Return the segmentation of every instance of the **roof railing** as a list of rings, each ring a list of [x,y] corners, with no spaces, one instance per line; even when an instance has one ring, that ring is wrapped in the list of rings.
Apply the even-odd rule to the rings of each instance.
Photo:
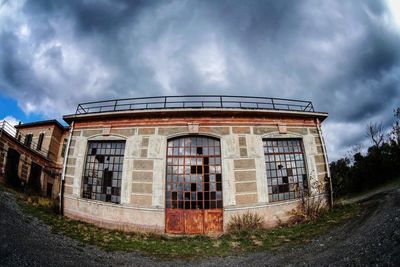
[[[279,98],[243,96],[209,95],[185,95],[183,96],[162,96],[148,97],[117,99],[82,103],[77,106],[75,115],[109,112],[160,109],[171,109],[194,108],[205,109],[210,108],[233,109],[275,110],[309,112],[315,112],[311,101],[307,101]]]
[[[17,129],[7,121],[0,121],[0,135],[4,133],[8,134],[13,139],[27,148],[34,151],[36,153],[37,153],[46,158],[48,158],[50,152],[42,147],[41,146],[39,150],[38,148],[38,144],[37,143],[32,141],[33,140],[27,141],[27,135],[25,135],[21,134],[19,130]]]

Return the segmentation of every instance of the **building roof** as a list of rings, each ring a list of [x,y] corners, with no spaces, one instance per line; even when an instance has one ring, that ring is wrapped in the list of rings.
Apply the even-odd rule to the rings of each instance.
[[[65,130],[69,128],[68,126],[64,126],[56,120],[52,119],[54,120],[46,120],[33,122],[25,123],[14,126],[15,128],[20,129],[26,128],[39,126],[52,125],[56,126],[62,130],[64,131]]]

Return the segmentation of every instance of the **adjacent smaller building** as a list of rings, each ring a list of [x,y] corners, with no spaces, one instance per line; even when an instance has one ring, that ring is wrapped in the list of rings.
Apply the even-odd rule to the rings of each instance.
[[[65,137],[68,132],[68,127],[64,127],[57,120],[49,120],[29,123],[13,126],[4,121],[0,125],[0,181],[18,187],[22,187],[28,190],[34,191],[48,197],[57,198],[60,190],[60,181],[63,158],[66,141]]]

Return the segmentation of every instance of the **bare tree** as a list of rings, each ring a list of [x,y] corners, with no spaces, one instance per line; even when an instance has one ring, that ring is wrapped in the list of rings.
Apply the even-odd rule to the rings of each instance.
[[[382,123],[374,123],[370,122],[367,126],[366,131],[366,136],[370,138],[376,147],[380,147],[380,146],[384,140],[384,135],[385,135],[382,127]]]
[[[362,154],[363,148],[364,147],[360,144],[355,144],[357,145],[354,145],[346,152],[345,157],[346,158],[349,160],[349,164],[352,165],[354,164],[354,155],[357,154]]]

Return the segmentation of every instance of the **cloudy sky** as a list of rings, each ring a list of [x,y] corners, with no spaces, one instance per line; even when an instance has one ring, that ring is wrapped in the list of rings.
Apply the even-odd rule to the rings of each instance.
[[[111,98],[190,94],[239,94],[312,100],[317,111],[330,112],[324,128],[330,159],[335,159],[345,154],[353,146],[359,144],[368,145],[364,135],[366,124],[371,121],[382,122],[387,129],[393,121],[393,109],[400,104],[400,0],[344,1],[232,1],[115,1],[41,1],[0,0],[0,119],[8,116],[7,120],[28,122],[40,119],[59,118],[64,114],[74,113],[77,103]]]

